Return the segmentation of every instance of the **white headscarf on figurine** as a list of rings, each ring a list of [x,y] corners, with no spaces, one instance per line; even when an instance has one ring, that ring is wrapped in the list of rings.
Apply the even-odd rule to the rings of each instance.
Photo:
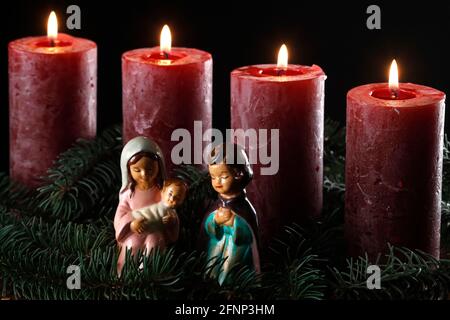
[[[164,179],[166,178],[166,174],[164,157],[160,148],[155,142],[147,138],[142,136],[138,136],[130,140],[124,147],[121,154],[120,164],[122,177],[122,186],[120,190],[120,194],[128,188],[130,184],[128,172],[128,163],[131,158],[138,153],[142,152],[146,152],[154,154],[158,156],[159,160],[159,168],[162,178]]]

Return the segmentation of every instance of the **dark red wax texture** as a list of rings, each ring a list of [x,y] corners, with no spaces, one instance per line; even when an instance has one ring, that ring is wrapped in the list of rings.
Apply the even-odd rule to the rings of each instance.
[[[180,142],[170,140],[173,132],[177,128],[187,129],[191,134],[193,147],[194,143],[194,121],[202,121],[203,130],[210,129],[212,124],[212,58],[209,53],[195,49],[183,48],[172,48],[170,65],[158,65],[159,47],[154,48],[140,49],[130,51],[123,54],[122,61],[123,118],[124,134],[124,143],[137,136],[145,136],[151,138],[161,147],[169,170],[174,167],[171,160],[171,149]],[[193,163],[194,149],[191,153]]]
[[[289,76],[272,76],[275,65],[257,65],[236,69],[231,74],[231,127],[235,129],[279,129],[279,172],[274,175],[261,175],[260,169],[268,165],[254,164],[254,178],[247,188],[249,199],[254,206],[258,215],[261,240],[265,246],[274,235],[281,231],[283,226],[292,222],[303,223],[306,219],[320,216],[322,206],[324,99],[324,81],[326,77],[320,67],[289,66]],[[262,72],[256,72],[259,68]]]
[[[347,96],[346,180],[346,203],[345,228],[349,253],[353,256],[363,255],[366,251],[373,260],[378,253],[386,253],[388,244],[422,250],[438,258],[439,254],[440,228],[444,114],[445,94],[432,88],[411,84],[400,84],[400,89],[410,93],[410,99],[392,100],[382,94],[388,87],[387,83],[365,85],[350,90]]]
[[[51,48],[42,44],[48,42],[47,37],[30,37],[13,41],[8,45],[9,63],[9,104],[10,126],[10,174],[13,179],[31,187],[37,187],[41,182],[38,177],[44,175],[58,155],[69,147],[79,138],[94,138],[96,133],[97,48],[94,42],[84,39],[76,38],[63,34],[59,34],[57,44],[59,40],[65,45]]]

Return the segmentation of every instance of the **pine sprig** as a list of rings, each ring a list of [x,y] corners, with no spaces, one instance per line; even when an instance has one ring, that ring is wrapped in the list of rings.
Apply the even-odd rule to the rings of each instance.
[[[97,216],[97,208],[103,204],[111,205],[112,196],[107,197],[103,195],[114,195],[117,199],[117,192],[120,185],[120,178],[119,161],[121,149],[121,132],[118,126],[101,133],[103,134],[94,141],[80,140],[71,148],[60,155],[53,168],[49,169],[45,180],[45,185],[39,189],[39,207],[53,216],[63,220],[78,221],[82,219],[90,219]]]
[[[0,227],[9,227],[0,232],[11,232],[10,237],[15,237],[14,234],[21,234],[20,240],[28,242],[36,247],[56,250],[68,255],[76,256],[81,253],[88,255],[91,250],[100,247],[113,244],[113,234],[111,229],[104,228],[100,228],[92,224],[87,225],[77,224],[60,220],[56,220],[49,222],[40,217],[28,217],[26,216],[18,217],[5,208],[0,206]]]
[[[332,285],[334,288],[334,297],[338,299],[425,299],[429,300],[442,299],[446,299],[449,293],[450,287],[450,260],[438,260],[422,252],[401,248],[390,247],[390,253],[385,257],[386,263],[375,262],[379,266],[381,273],[380,281],[381,289],[368,289],[367,281],[369,275],[367,273],[368,267],[372,264],[367,257],[360,257],[355,260],[350,257],[347,261],[347,267],[344,271],[336,268],[331,268],[330,271],[333,278]]]
[[[70,222],[66,222],[59,220],[51,224],[45,222],[41,219],[33,218],[26,221],[21,221],[23,228],[27,233],[33,242],[40,247],[47,247],[59,250],[66,254],[80,254],[89,255],[92,250],[115,244],[111,239],[111,235],[108,230],[98,228],[93,225],[81,225]]]
[[[112,220],[117,206],[117,190],[120,185],[119,161],[122,145],[119,127],[108,130],[93,141],[81,141],[61,156],[49,172],[44,185],[38,192],[11,183],[5,174],[0,174],[0,282],[3,295],[13,295],[18,299],[265,299],[444,299],[449,292],[450,262],[444,259],[438,260],[419,252],[393,247],[381,264],[381,290],[367,290],[368,258],[346,259],[343,245],[345,129],[328,119],[325,124],[324,178],[324,212],[321,219],[298,226],[289,226],[272,245],[272,255],[263,258],[262,274],[258,274],[244,266],[236,266],[222,287],[211,274],[211,266],[204,252],[195,251],[202,220],[216,196],[207,171],[193,166],[184,166],[176,169],[176,175],[186,181],[189,186],[189,195],[179,213],[182,230],[180,238],[175,247],[166,251],[155,250],[149,256],[139,253],[128,259],[121,277],[117,273],[118,249],[115,242]],[[450,247],[450,143],[445,137],[441,237],[443,257]],[[72,264],[81,266],[81,290],[69,290],[66,285],[67,267]],[[217,259],[216,264],[224,263]]]
[[[443,158],[443,174],[442,189],[443,199],[446,199],[447,202],[450,201],[450,142],[447,135],[444,136]]]
[[[29,240],[28,236],[24,230],[18,230],[15,225],[7,225],[0,228],[0,254],[2,258],[0,260],[0,272],[2,276],[3,288],[9,288],[12,294],[17,298],[33,298],[22,295],[22,287],[40,282],[60,286],[65,282],[66,274],[63,279],[61,276],[66,270],[67,266],[77,263],[77,258],[64,256],[58,251],[53,250],[50,248],[39,248],[35,246]]]
[[[444,257],[450,258],[450,201],[442,201],[441,230],[441,256]]]
[[[15,182],[12,182],[6,174],[0,172],[0,205],[6,208],[10,208],[14,209],[15,214],[19,215],[26,214],[31,215],[35,215],[42,214],[37,206],[38,203],[36,198],[37,196],[37,192]]]
[[[175,169],[175,175],[186,182],[189,188],[187,197],[181,208],[177,210],[180,220],[181,229],[180,242],[183,246],[183,250],[195,250],[197,243],[199,232],[201,229],[201,223],[211,204],[218,198],[211,185],[209,173],[204,169],[189,165],[185,165]]]
[[[317,263],[318,257],[307,251],[303,256],[286,261],[280,266],[263,275],[268,289],[266,297],[271,299],[296,300],[320,300],[324,298],[324,293],[326,286],[323,272],[318,268]]]
[[[247,266],[237,264],[229,272],[226,280],[222,286],[219,283],[213,272],[216,268],[220,268],[226,260],[216,257],[208,259],[205,252],[194,251],[190,254],[191,258],[190,262],[183,267],[184,275],[182,280],[185,289],[181,296],[182,299],[195,300],[240,300],[245,299],[250,300],[259,298],[263,298],[262,294],[261,275],[257,274]]]
[[[321,250],[318,247],[314,248],[310,240],[303,235],[304,230],[297,225],[290,227],[286,227],[282,236],[274,241],[270,248],[272,253],[268,261],[275,261],[278,263],[269,263],[267,266],[269,272],[264,275],[264,279],[267,284],[269,296],[273,299],[307,299],[316,300],[323,299],[326,286],[324,281],[325,275],[319,267],[324,262],[317,253]]]
[[[117,248],[114,250],[110,250],[106,252],[99,250],[95,252],[87,265],[82,265],[82,270],[85,270],[85,280],[89,286],[98,286],[98,276],[102,274],[104,278],[102,283],[113,283],[113,285],[108,287],[101,284],[107,292],[106,299],[114,299],[118,298],[123,299],[166,299],[173,298],[182,290],[181,283],[181,279],[184,265],[190,262],[183,254],[179,256],[175,254],[173,249],[162,251],[157,249],[151,251],[148,255],[143,252],[138,252],[131,256],[128,250],[126,261],[120,277],[117,274]],[[112,286],[115,290],[110,290]]]
[[[450,142],[446,134],[444,140],[443,163],[443,170],[442,193],[442,201],[441,205],[442,209],[441,222],[441,239],[442,255],[450,258]]]
[[[329,192],[335,192],[342,193],[345,189],[344,179],[345,165],[345,127],[341,127],[339,123],[330,119],[326,119],[324,133],[324,142],[325,146],[324,151],[324,188]]]
[[[61,249],[56,249],[49,247],[44,248],[36,246],[36,241],[30,241],[30,236],[26,230],[18,230],[15,225],[8,225],[0,228],[0,272],[5,290],[2,294],[12,294],[19,299],[164,299],[173,298],[173,294],[182,290],[179,284],[186,264],[194,258],[184,259],[184,255],[175,255],[173,250],[162,252],[156,250],[148,255],[138,252],[132,257],[128,255],[121,278],[117,273],[117,266],[118,250],[116,244],[101,246],[101,236],[95,240],[92,247],[86,253],[81,250],[68,253]],[[72,265],[77,266],[81,269],[82,290],[68,290],[67,285],[67,268]],[[84,243],[78,246],[85,247]],[[37,240],[38,245],[41,239]]]
[[[237,264],[232,268],[227,276],[226,280],[222,286],[215,284],[216,288],[213,294],[209,293],[206,299],[223,300],[249,300],[262,299],[261,293],[263,288],[262,283],[262,275],[258,274],[247,266]]]
[[[345,174],[345,128],[340,127],[339,123],[328,118],[325,123],[324,144],[324,178],[323,209],[322,220],[317,221],[310,226],[314,234],[310,236],[314,237],[323,233],[325,235],[331,231],[337,237],[336,241],[324,241],[322,247],[325,248],[330,248],[329,252],[326,256],[331,258],[331,255],[337,256],[343,253],[342,248],[337,248],[337,244],[342,246],[343,235],[344,213],[344,200],[345,184],[344,180]]]

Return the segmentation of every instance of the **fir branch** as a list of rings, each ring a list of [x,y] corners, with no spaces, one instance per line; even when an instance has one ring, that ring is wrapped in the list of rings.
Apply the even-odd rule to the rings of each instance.
[[[104,230],[99,229],[93,225],[80,225],[69,222],[58,220],[55,223],[49,224],[38,218],[33,218],[21,222],[22,227],[27,233],[31,240],[39,247],[46,247],[58,250],[64,254],[82,254],[87,256],[91,254],[91,251],[97,248],[101,248],[115,244],[108,230]]]
[[[17,217],[13,215],[7,207],[3,205],[0,205],[0,227],[7,226],[5,225],[13,224],[17,222]]]
[[[276,239],[270,248],[272,253],[268,259],[273,262],[267,265],[268,272],[264,273],[264,279],[269,289],[268,294],[273,299],[310,299],[317,300],[323,298],[326,286],[324,280],[325,274],[321,271],[320,266],[324,261],[316,254],[314,250],[320,251],[320,244],[324,239],[316,243],[317,247],[313,248],[312,244],[315,240],[306,238],[304,234],[305,230],[296,225],[290,227],[286,227],[284,233],[280,238]]]
[[[39,190],[39,194],[10,182],[6,174],[0,174],[0,270],[3,295],[12,294],[19,299],[256,299],[322,299],[326,297],[345,299],[444,299],[449,292],[450,262],[444,259],[439,261],[422,253],[393,247],[381,267],[381,290],[368,290],[366,285],[368,260],[364,258],[344,260],[343,240],[345,131],[335,121],[327,120],[325,124],[324,191],[325,204],[323,218],[301,226],[289,226],[272,247],[272,254],[263,265],[263,273],[258,275],[247,267],[235,266],[226,284],[220,286],[211,275],[212,266],[205,253],[194,251],[202,220],[217,195],[212,189],[208,172],[192,166],[180,167],[175,173],[190,185],[189,195],[179,212],[182,229],[181,236],[175,248],[167,251],[154,251],[148,256],[141,253],[128,258],[121,278],[117,274],[117,249],[112,221],[117,204],[117,190],[120,185],[119,157],[121,149],[120,132],[117,128],[106,132],[94,141],[81,141],[61,156],[47,178],[48,184]],[[448,249],[450,242],[450,144],[446,137],[443,162],[442,247]],[[82,290],[68,290],[66,267],[71,264],[81,265]],[[224,261],[216,260],[213,266]]]
[[[200,252],[194,251],[190,254],[193,258],[184,268],[185,275],[183,278],[183,286],[186,288],[184,298],[195,301],[213,299],[213,296],[220,290],[220,286],[217,280],[212,274],[214,268],[223,264],[224,260],[217,257],[208,260],[206,252]]]
[[[367,286],[367,280],[369,276],[367,273],[368,268],[371,264],[367,257],[360,257],[355,260],[351,258],[347,260],[347,268],[344,270],[339,270],[335,267],[330,269],[332,277],[333,297],[340,299],[425,299],[429,300],[442,299],[446,299],[449,293],[450,285],[450,260],[437,260],[430,256],[422,252],[414,251],[404,248],[396,248],[391,246],[389,253],[385,258],[386,262],[382,264],[376,262],[381,271],[381,289],[377,290],[370,290]]]
[[[68,227],[62,222],[53,226],[46,225],[36,218],[27,222],[14,220],[10,221],[16,223],[3,226],[0,230],[0,271],[4,288],[3,295],[12,294],[18,299],[173,299],[186,297],[186,291],[197,287],[197,282],[191,279],[197,275],[185,271],[192,271],[203,260],[201,255],[181,253],[177,254],[173,249],[166,251],[154,250],[148,256],[139,251],[132,257],[128,255],[121,277],[117,277],[117,265],[118,251],[115,241],[111,246],[103,233],[95,237],[79,233],[79,228],[92,228],[87,226],[74,226]],[[66,286],[67,275],[66,270],[69,265],[77,265],[81,267],[82,290],[68,290]],[[192,284],[192,288],[184,288],[183,284]],[[204,277],[206,283],[210,282]],[[63,244],[58,246],[58,241]]]
[[[217,195],[211,185],[209,173],[207,171],[197,167],[189,165],[185,165],[175,169],[175,176],[185,181],[189,185],[188,194],[181,208],[177,210],[180,220],[181,229],[179,242],[182,246],[184,250],[194,250],[197,244],[198,236],[201,229],[201,224],[205,215],[213,202],[217,199]]]
[[[450,202],[450,142],[447,135],[444,136],[443,157],[443,173],[442,190],[442,194],[443,200],[444,198],[446,202]]]
[[[24,230],[19,230],[13,225],[7,225],[0,228],[0,274],[2,274],[3,287],[11,288],[12,292],[16,298],[27,298],[27,296],[23,296],[21,288],[28,283],[45,282],[57,285],[61,285],[66,282],[61,278],[61,274],[65,273],[67,266],[77,263],[77,258],[62,256],[59,251],[53,250],[49,248],[37,248],[29,241],[28,236]]]
[[[194,251],[188,255],[190,258],[189,263],[185,263],[183,267],[184,273],[182,278],[184,289],[179,298],[198,301],[199,300],[240,300],[244,299],[249,300],[260,298],[265,298],[262,294],[261,275],[256,274],[254,270],[245,265],[237,264],[230,270],[224,283],[220,286],[214,272],[212,271],[222,267],[226,259],[215,257],[208,259],[205,252],[200,252]]]
[[[100,205],[110,204],[111,199],[102,195],[117,194],[120,183],[120,172],[119,163],[121,148],[121,132],[118,126],[103,132],[97,139],[92,141],[80,140],[71,148],[60,155],[53,168],[49,169],[45,179],[46,185],[38,189],[39,193],[39,208],[51,212],[52,216],[65,220],[77,221],[97,216],[96,208]],[[107,199],[106,203],[100,203],[103,199]]]
[[[17,215],[37,215],[42,213],[37,206],[37,192],[22,185],[16,182],[11,181],[9,177],[4,173],[0,173],[0,205],[12,210],[12,208]]]
[[[100,230],[92,225],[79,225],[69,222],[64,222],[57,220],[51,223],[45,222],[42,218],[25,216],[19,217],[9,212],[6,207],[0,207],[0,272],[2,276],[0,280],[3,284],[3,295],[12,294],[17,298],[26,298],[45,299],[49,293],[45,293],[40,288],[51,286],[64,289],[54,291],[56,295],[66,291],[65,280],[68,276],[65,269],[70,265],[75,264],[82,259],[90,259],[92,251],[99,248],[103,249],[107,245],[116,247],[114,239],[107,230]],[[41,293],[37,297],[31,294],[37,290]],[[69,297],[75,297],[71,293]],[[58,298],[58,295],[52,297]]]
[[[441,238],[442,256],[446,256],[450,259],[450,142],[446,134],[444,139],[443,162],[443,170],[442,193],[442,200],[441,205],[442,209],[441,222]]]
[[[304,256],[300,258],[293,259],[283,265],[277,269],[266,273],[264,275],[265,282],[269,290],[267,295],[270,299],[309,300],[320,300],[324,298],[324,292],[326,287],[324,279],[324,274],[317,266],[317,256],[306,252]]]
[[[221,286],[216,283],[216,289],[213,294],[208,294],[207,299],[222,300],[253,300],[258,298],[261,299],[265,297],[261,295],[263,286],[262,285],[262,275],[257,273],[252,269],[247,266],[239,264],[236,264],[229,272],[223,285]]]
[[[441,205],[442,209],[441,222],[441,255],[442,257],[446,257],[450,259],[450,201],[442,201]]]
[[[117,276],[117,265],[118,251],[116,245],[93,249],[86,255],[81,252],[79,256],[63,256],[59,250],[37,248],[27,241],[26,234],[22,231],[14,230],[14,226],[8,226],[0,229],[0,253],[2,257],[0,261],[0,271],[2,275],[3,287],[10,289],[2,294],[13,294],[18,299],[165,299],[174,298],[173,295],[183,290],[179,285],[185,262],[182,255],[177,257],[172,250],[161,252],[157,250],[148,255],[138,252],[132,258],[129,253],[121,278]],[[69,265],[79,266],[81,271],[81,290],[69,290],[66,285],[68,276],[66,270]]]
[[[120,277],[117,274],[117,265],[118,251],[116,247],[111,247],[106,250],[94,250],[91,259],[82,261],[81,269],[83,270],[83,283],[89,288],[95,288],[101,298],[112,299],[166,299],[175,298],[177,293],[182,291],[181,282],[181,277],[183,273],[183,267],[186,262],[183,255],[179,256],[175,255],[174,250],[170,249],[166,251],[156,249],[151,251],[148,255],[143,252],[136,252],[132,257],[130,251],[127,252],[127,258]]]
[[[329,192],[335,191],[342,194],[345,190],[344,178],[345,164],[345,127],[341,127],[339,123],[330,119],[326,119],[324,129],[324,188]]]
[[[345,127],[341,127],[338,122],[328,119],[325,122],[324,172],[323,217],[323,223],[319,221],[313,225],[313,229],[317,232],[325,231],[328,227],[331,230],[336,230],[336,228],[340,228],[342,234],[344,219],[344,200],[345,185],[344,181],[345,173]],[[336,242],[328,242],[330,248],[335,248]],[[342,254],[342,250],[334,251],[329,251],[336,256],[338,252]],[[341,243],[342,236],[338,231],[339,239],[338,243]],[[324,243],[321,247],[326,248],[328,244]]]
[[[14,237],[15,232],[22,235],[20,239],[40,248],[46,249],[46,248],[58,251],[62,254],[76,256],[80,253],[89,255],[91,250],[100,247],[114,244],[114,234],[111,229],[101,228],[94,225],[82,225],[58,220],[47,222],[43,219],[39,217],[28,217],[26,216],[18,217],[5,208],[0,206],[0,227],[11,227],[7,230],[15,231],[9,236]]]

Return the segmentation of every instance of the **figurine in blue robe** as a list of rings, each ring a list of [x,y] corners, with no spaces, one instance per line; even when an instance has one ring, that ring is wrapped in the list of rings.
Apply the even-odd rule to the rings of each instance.
[[[246,265],[258,273],[260,269],[258,246],[257,217],[254,209],[246,196],[245,188],[252,178],[253,174],[248,158],[243,148],[234,144],[222,144],[213,149],[208,167],[212,185],[219,195],[219,202],[217,209],[208,214],[203,224],[207,240],[207,252],[211,265],[215,262],[212,258],[217,257],[224,259],[223,263],[215,266],[212,273],[218,280],[220,284],[224,283],[231,269],[237,264]]]

